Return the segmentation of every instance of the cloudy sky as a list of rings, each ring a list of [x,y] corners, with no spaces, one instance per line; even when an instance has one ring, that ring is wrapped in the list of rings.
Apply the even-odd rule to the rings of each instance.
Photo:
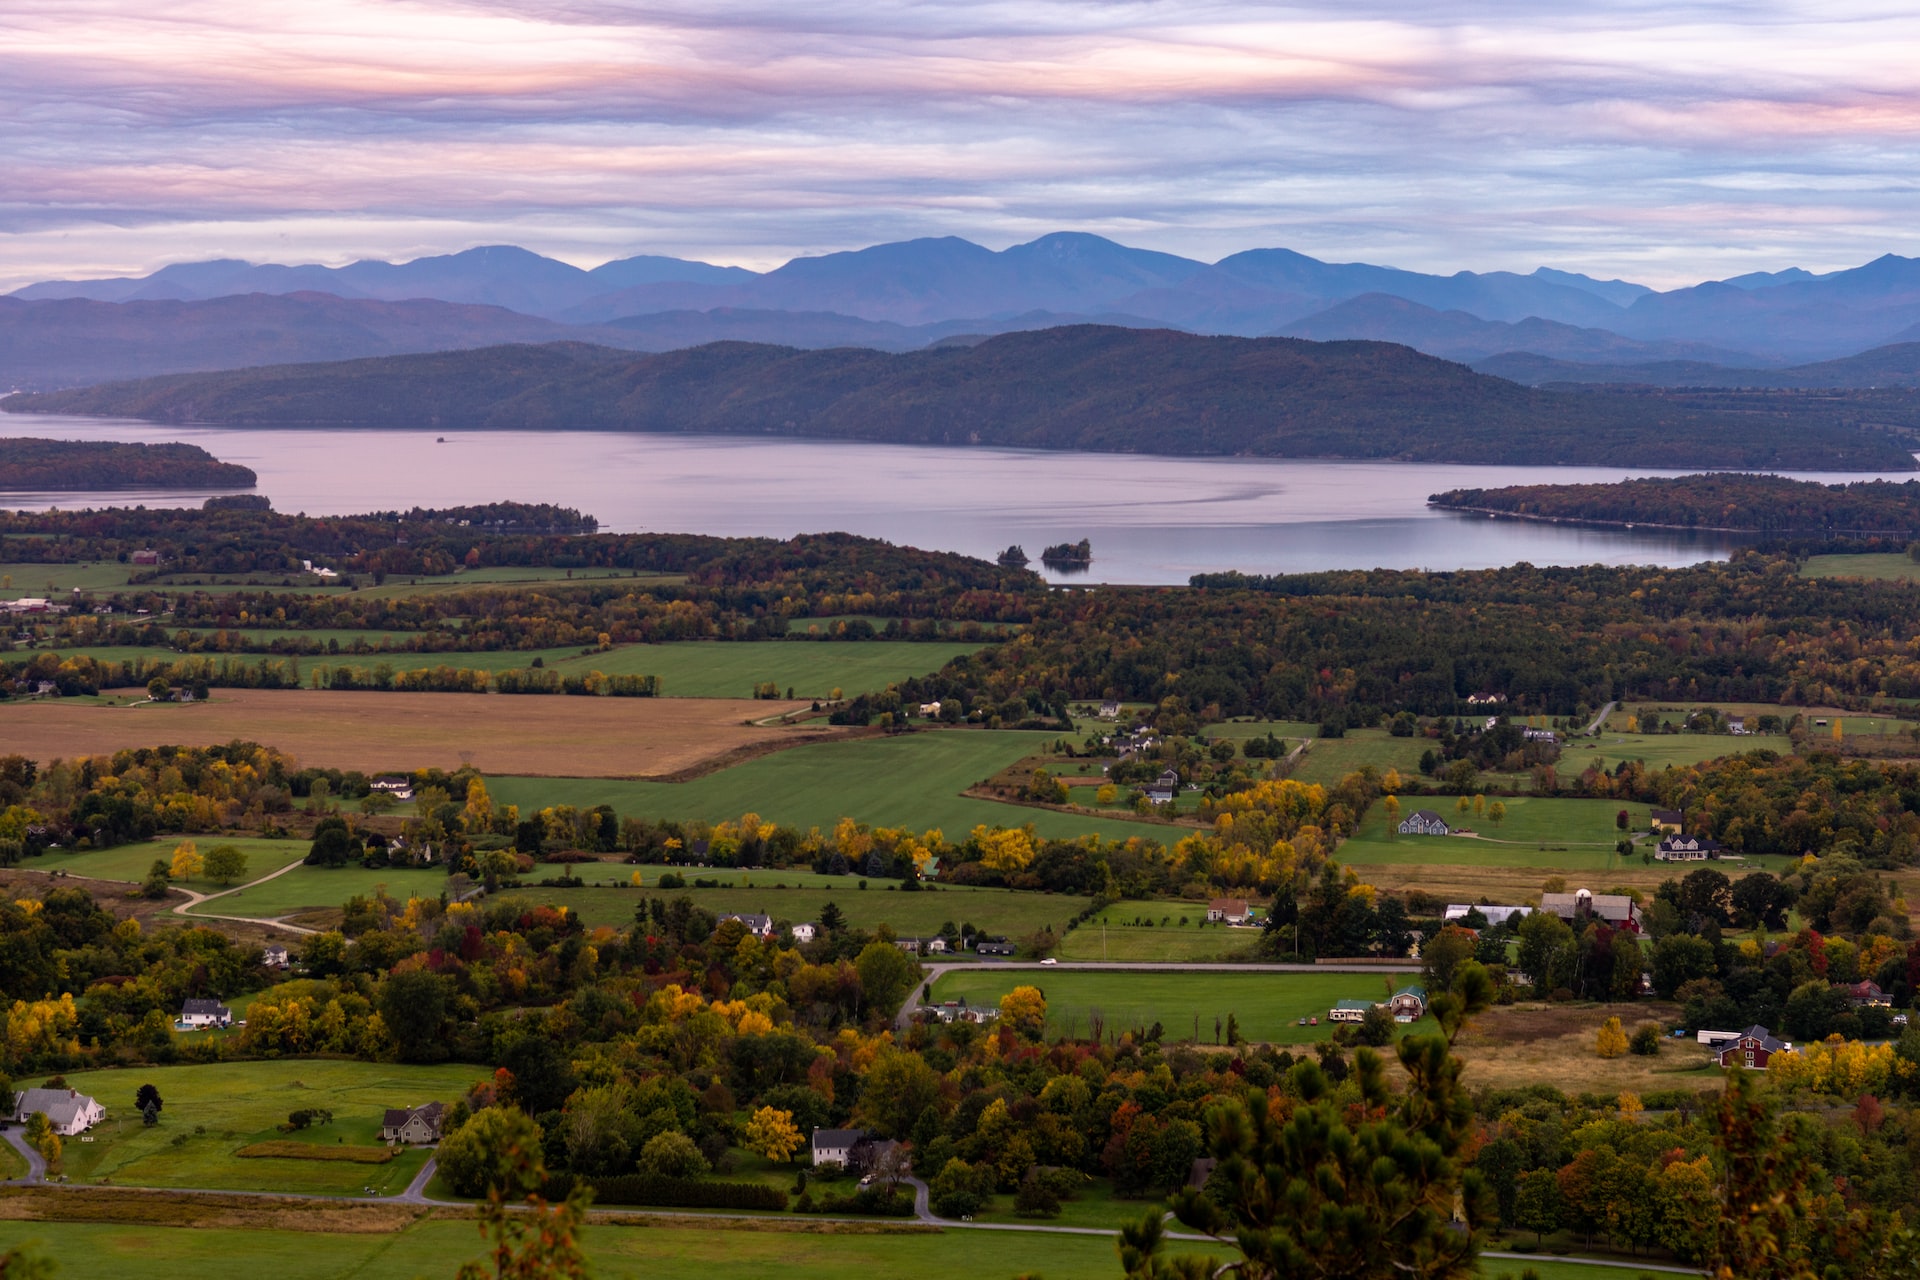
[[[7,0],[0,26],[0,287],[61,275],[131,272],[215,255],[293,262],[402,257],[510,241],[585,265],[641,251],[764,267],[800,254],[949,232],[998,247],[1059,228],[1210,259],[1260,245],[1429,270],[1564,267],[1670,285],[1789,264],[1824,270],[1920,249],[1920,7],[1905,3],[1520,0],[1430,4],[1321,0],[1315,3],[831,0],[630,4],[617,0]]]

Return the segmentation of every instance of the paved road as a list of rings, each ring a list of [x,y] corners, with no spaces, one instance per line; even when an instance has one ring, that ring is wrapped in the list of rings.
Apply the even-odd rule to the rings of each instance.
[[[15,1180],[16,1183],[39,1183],[43,1181],[46,1173],[46,1162],[24,1139],[24,1127],[7,1124],[4,1128],[4,1136],[7,1142],[24,1157],[28,1165],[28,1175],[23,1179]]]
[[[431,1180],[437,1168],[437,1158],[431,1155],[405,1190],[396,1199],[400,1202],[425,1205],[435,1203],[427,1198],[424,1193],[426,1187]]]
[[[922,993],[934,985],[949,971],[1035,970],[1045,973],[1075,971],[1156,973],[1265,973],[1272,974],[1325,973],[1420,973],[1420,965],[1413,961],[1390,964],[1341,964],[1214,963],[1206,962],[1173,963],[1065,961],[1049,964],[1032,960],[949,962],[923,966],[923,977],[896,1018],[896,1029],[904,1031],[912,1022],[915,1014],[927,1006],[922,1003]]]
[[[1583,732],[1590,736],[1598,733],[1608,717],[1618,705],[1617,701],[1610,701],[1602,707],[1593,720],[1588,724]]]

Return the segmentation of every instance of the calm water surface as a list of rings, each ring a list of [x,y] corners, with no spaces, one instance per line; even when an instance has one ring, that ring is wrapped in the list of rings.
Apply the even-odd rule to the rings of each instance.
[[[1735,544],[1723,535],[1571,528],[1429,511],[1426,496],[1449,488],[1599,481],[1676,472],[1611,468],[1551,468],[1232,458],[1182,458],[595,432],[446,432],[331,429],[291,430],[165,426],[142,422],[23,415],[0,420],[0,433],[78,439],[190,442],[254,470],[278,510],[321,515],[512,500],[561,503],[594,514],[607,530],[777,536],[834,529],[989,558],[1013,542],[1035,557],[1049,543],[1090,538],[1096,563],[1082,581],[1183,584],[1192,573],[1236,569],[1252,574],[1376,567],[1441,569],[1594,563],[1677,565],[1725,557]],[[153,506],[199,505],[206,492],[3,493],[0,506],[25,509],[143,503]],[[1831,482],[1872,476],[1828,474],[1812,477]]]

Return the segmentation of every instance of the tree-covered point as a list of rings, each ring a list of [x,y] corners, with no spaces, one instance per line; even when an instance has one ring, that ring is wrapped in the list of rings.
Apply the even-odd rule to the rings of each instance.
[[[846,534],[803,535],[785,540],[674,534],[598,534],[596,519],[569,508],[503,502],[470,507],[316,518],[220,505],[198,510],[127,508],[40,512],[0,512],[0,563],[62,563],[115,560],[126,563],[136,551],[153,551],[159,561],[147,576],[300,572],[305,559],[347,575],[441,575],[465,568],[519,567],[622,570],[686,575],[710,585],[785,583],[859,590],[948,587],[960,590],[1012,590],[1037,584],[1036,576],[955,553],[926,551]]]
[[[1788,534],[1855,535],[1912,535],[1920,532],[1920,482],[1865,481],[1831,485],[1767,475],[1705,474],[1666,478],[1643,478],[1603,484],[1513,486],[1495,489],[1456,489],[1430,496],[1429,504],[1443,509],[1503,513],[1527,519],[1646,524],[1690,528]]]
[[[0,490],[103,490],[155,488],[232,489],[252,487],[258,475],[244,466],[221,462],[199,446],[183,443],[137,443],[59,440],[17,437],[0,439]]]

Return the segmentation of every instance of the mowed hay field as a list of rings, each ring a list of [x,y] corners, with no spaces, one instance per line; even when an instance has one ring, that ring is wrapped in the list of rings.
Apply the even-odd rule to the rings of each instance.
[[[1327,1013],[1338,1001],[1348,999],[1384,1000],[1389,982],[1396,988],[1419,981],[1417,974],[1253,973],[1147,973],[1020,969],[984,965],[945,973],[933,987],[936,1001],[964,997],[972,1005],[995,1004],[1016,986],[1035,986],[1046,995],[1050,1034],[1086,1037],[1096,1016],[1114,1034],[1160,1022],[1167,1042],[1194,1039],[1197,1020],[1199,1042],[1214,1044],[1214,1020],[1218,1017],[1223,1029],[1229,1013],[1237,1019],[1240,1032],[1251,1041],[1287,1044],[1319,1041],[1332,1035]],[[1300,1018],[1318,1018],[1318,1026],[1299,1027]]]
[[[282,1060],[81,1072],[67,1076],[69,1086],[100,1100],[109,1117],[90,1132],[91,1143],[68,1141],[64,1153],[66,1171],[75,1183],[110,1178],[116,1185],[360,1195],[367,1186],[384,1195],[401,1192],[425,1161],[425,1152],[412,1152],[378,1165],[328,1158],[240,1157],[234,1153],[255,1143],[289,1140],[319,1147],[379,1147],[379,1119],[386,1108],[457,1100],[470,1084],[489,1075],[486,1067],[463,1065],[422,1067],[333,1060]],[[322,1107],[335,1113],[332,1124],[290,1135],[277,1129],[293,1110]],[[165,1100],[159,1124],[148,1127],[132,1104],[136,1090],[152,1082]]]
[[[806,703],[741,699],[669,699],[221,689],[205,704],[109,707],[63,698],[0,708],[0,754],[19,753],[43,761],[163,744],[200,745],[244,739],[288,751],[304,764],[370,771],[460,766],[464,760],[489,773],[592,777],[667,776],[741,749],[768,749],[845,732],[822,727],[756,726],[746,722],[805,707]]]
[[[825,699],[837,688],[846,696],[883,689],[906,678],[934,673],[953,659],[976,651],[980,644],[933,641],[769,641],[694,641],[624,645],[584,654],[577,648],[436,652],[381,652],[299,656],[302,673],[324,667],[371,671],[383,665],[397,672],[444,667],[492,672],[529,667],[535,659],[559,675],[650,675],[660,677],[663,698],[751,698],[755,685],[771,682],[783,692],[791,688],[796,699]],[[178,656],[168,649],[121,646],[91,646],[54,649],[61,657],[89,656],[101,661],[164,661]],[[295,635],[351,643],[356,632],[248,632],[261,639]],[[286,660],[278,655],[229,655],[247,664]],[[390,633],[357,633],[373,645],[382,642]]]

